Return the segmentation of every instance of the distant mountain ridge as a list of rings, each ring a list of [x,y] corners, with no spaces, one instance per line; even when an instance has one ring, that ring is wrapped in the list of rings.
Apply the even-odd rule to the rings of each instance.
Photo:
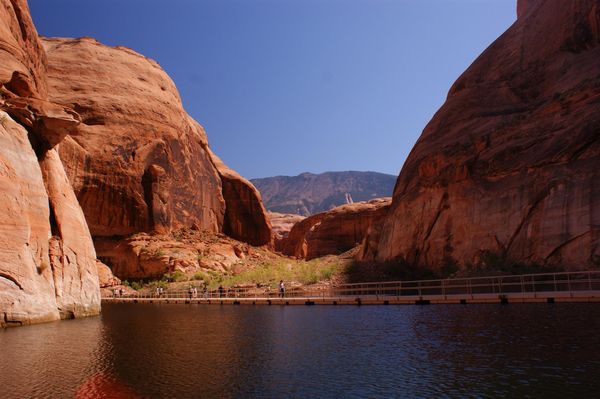
[[[306,216],[325,211],[337,206],[351,202],[366,201],[375,198],[392,196],[397,176],[374,172],[345,171],[343,172],[327,172],[319,174],[303,173],[297,176],[279,176],[255,179],[250,180],[261,193],[264,204],[269,211],[282,213],[297,214]]]

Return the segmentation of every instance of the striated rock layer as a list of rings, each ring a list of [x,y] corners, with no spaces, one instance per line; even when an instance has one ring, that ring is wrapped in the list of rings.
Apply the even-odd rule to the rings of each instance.
[[[402,258],[410,263],[435,269],[447,264],[462,266],[482,264],[482,255],[492,253],[499,259],[530,264],[553,265],[573,269],[581,269],[600,264],[600,3],[596,0],[529,0],[518,2],[519,19],[477,59],[452,87],[445,103],[426,127],[407,160],[398,179],[390,212],[384,223],[369,239],[369,248],[363,251],[362,258],[382,261]]]
[[[339,206],[329,211],[314,215],[302,220],[294,225],[286,238],[282,239],[280,246],[283,253],[287,255],[309,260],[327,255],[341,254],[359,245],[365,237],[370,226],[375,223],[379,223],[387,213],[391,202],[391,198],[383,198]]]
[[[46,57],[30,17],[26,2],[18,0],[0,0],[0,81],[1,85],[0,117],[0,326],[18,325],[97,314],[101,308],[94,249],[85,218],[69,183],[55,147],[68,134],[72,133],[80,121],[79,116],[71,109],[47,101],[46,68]]]

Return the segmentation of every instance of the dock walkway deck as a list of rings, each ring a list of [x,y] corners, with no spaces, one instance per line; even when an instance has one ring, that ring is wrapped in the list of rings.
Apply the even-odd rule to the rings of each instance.
[[[103,297],[102,301],[106,303],[132,302],[137,303],[169,303],[219,305],[361,305],[428,304],[519,303],[600,302],[600,271],[549,273],[452,279],[384,282],[346,284],[318,289],[304,288],[287,291],[283,298],[275,293],[258,293],[256,289],[228,289],[222,292],[217,290],[203,291],[199,288],[191,295],[189,290],[168,290],[160,295],[153,293]]]

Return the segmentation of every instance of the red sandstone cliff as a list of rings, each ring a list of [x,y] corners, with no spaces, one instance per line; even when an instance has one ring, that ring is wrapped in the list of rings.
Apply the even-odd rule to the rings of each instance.
[[[51,100],[75,109],[82,117],[77,136],[66,140],[60,147],[60,154],[83,209],[93,237],[124,236],[143,231],[164,233],[173,229],[195,225],[199,228],[215,232],[221,230],[225,208],[219,176],[207,152],[207,137],[201,126],[191,119],[183,109],[179,95],[173,82],[157,63],[127,48],[105,46],[90,38],[75,39],[44,39],[48,60],[48,89]]]
[[[226,204],[224,225],[223,229],[225,234],[235,239],[243,241],[253,245],[272,245],[272,239],[271,225],[261,198],[260,194],[253,184],[225,165],[212,151],[207,150],[221,178],[223,190],[223,194]]]
[[[477,59],[452,87],[445,103],[426,127],[407,160],[398,179],[389,216],[369,240],[370,246],[363,254],[364,259],[386,260],[402,258],[412,264],[436,269],[448,263],[460,266],[482,264],[482,255],[490,252],[507,261],[562,266],[573,270],[599,264],[600,253],[600,0],[520,0],[518,6],[519,19]]]
[[[287,255],[309,260],[327,255],[341,254],[355,247],[362,242],[370,226],[379,223],[387,213],[391,202],[391,198],[382,198],[365,202],[361,202],[339,206],[329,211],[310,216],[295,224],[292,228],[287,237],[283,238],[280,245],[283,253]]]
[[[46,68],[46,57],[30,17],[26,2],[19,0],[1,0],[0,5],[0,77],[1,84],[0,115],[0,202],[2,209],[0,213],[0,326],[32,323],[95,314],[99,313],[100,301],[94,249],[85,219],[67,178],[56,149],[57,144],[68,134],[73,133],[80,121],[79,116],[71,109],[47,101]]]
[[[81,115],[82,122],[77,129],[77,133],[60,144],[60,155],[85,214],[100,258],[113,266],[120,277],[134,276],[138,277],[159,276],[171,270],[168,262],[157,259],[142,262],[138,256],[118,256],[129,244],[127,237],[140,232],[164,234],[187,228],[215,233],[223,232],[234,238],[258,246],[271,244],[271,229],[260,195],[253,185],[225,165],[210,151],[204,129],[184,111],[176,86],[157,63],[127,48],[105,46],[90,38],[75,39],[43,39],[48,58],[48,92],[52,101],[71,107]]]
[[[167,242],[171,232],[186,228],[213,233],[225,232],[238,239],[256,245],[271,244],[271,229],[259,193],[249,182],[227,167],[210,152],[204,129],[184,111],[175,85],[157,63],[125,48],[104,46],[92,39],[39,39],[24,0],[0,0],[0,111],[0,241],[0,325],[28,323],[97,314],[100,306],[98,269],[104,285],[118,283],[107,268],[97,261],[90,231],[107,256],[131,243],[125,238],[135,233],[148,232],[161,236],[152,243]],[[144,277],[144,263],[134,252],[131,263],[124,266],[127,275]],[[159,261],[158,257],[149,261],[160,266],[147,272],[154,276],[169,270],[176,263]]]

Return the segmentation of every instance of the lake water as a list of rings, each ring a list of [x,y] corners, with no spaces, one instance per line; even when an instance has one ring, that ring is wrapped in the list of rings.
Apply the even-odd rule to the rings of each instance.
[[[58,322],[0,331],[0,398],[132,398],[376,398],[405,397],[588,397],[600,395],[600,304],[552,304],[388,306],[240,306],[152,304],[104,304],[102,317]]]

